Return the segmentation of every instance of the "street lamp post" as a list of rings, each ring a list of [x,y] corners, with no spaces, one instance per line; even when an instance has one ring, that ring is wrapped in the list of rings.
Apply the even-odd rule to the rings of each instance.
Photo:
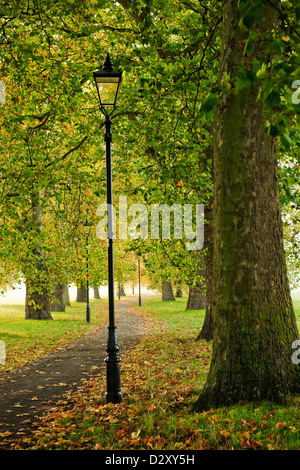
[[[116,332],[114,302],[114,266],[113,243],[113,217],[112,194],[112,171],[111,148],[112,137],[111,128],[111,116],[116,108],[117,99],[122,77],[122,73],[114,70],[108,53],[106,59],[102,68],[93,73],[98,95],[100,108],[105,117],[105,133],[106,155],[106,173],[107,195],[107,214],[108,228],[107,232],[108,254],[108,284],[109,316],[108,337],[106,350],[108,355],[105,360],[106,364],[106,379],[107,383],[106,396],[106,403],[118,403],[122,401],[120,373],[120,367],[119,346]]]
[[[86,280],[87,285],[86,304],[86,322],[90,324],[91,319],[90,318],[90,312],[89,291],[89,243],[90,225],[87,218],[84,224],[84,227],[86,235],[86,276],[87,282]]]
[[[139,279],[139,306],[143,305],[141,303],[141,280],[140,265],[140,259],[138,259],[138,263]]]

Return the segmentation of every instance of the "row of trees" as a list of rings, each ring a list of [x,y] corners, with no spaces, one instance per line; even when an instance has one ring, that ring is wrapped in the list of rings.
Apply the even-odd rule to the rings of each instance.
[[[25,278],[28,292],[26,307],[28,317],[46,318],[49,312],[50,297],[55,285],[83,280],[85,259],[81,228],[87,214],[93,226],[98,226],[97,207],[106,197],[102,121],[91,76],[108,51],[113,51],[114,67],[122,67],[124,74],[118,109],[113,117],[114,155],[114,196],[126,195],[131,203],[205,204],[204,247],[199,251],[186,251],[184,239],[178,241],[172,232],[169,240],[130,239],[116,242],[116,264],[122,276],[126,269],[125,256],[141,257],[153,283],[175,280],[178,286],[190,286],[191,301],[196,293],[206,292],[206,315],[202,335],[213,340],[213,357],[207,382],[197,404],[197,409],[244,400],[270,399],[278,402],[288,394],[299,391],[299,370],[291,361],[291,345],[298,335],[290,294],[287,265],[291,282],[297,282],[298,250],[297,229],[300,204],[297,179],[299,168],[298,103],[293,100],[293,84],[298,77],[299,11],[292,3],[223,0],[202,2],[169,0],[121,0],[117,2],[85,0],[76,5],[66,0],[58,3],[29,1],[4,2],[1,7],[1,79],[6,83],[7,103],[1,106],[1,255],[4,279],[13,279],[20,271]],[[106,245],[93,232],[92,240],[95,286],[103,283]],[[282,227],[281,210],[286,223]],[[285,258],[284,236],[287,250]]]

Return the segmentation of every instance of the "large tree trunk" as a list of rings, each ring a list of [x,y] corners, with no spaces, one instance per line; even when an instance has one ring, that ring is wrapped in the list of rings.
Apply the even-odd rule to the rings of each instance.
[[[83,285],[79,285],[78,287],[77,285],[77,289],[76,302],[86,302],[87,300],[87,287]]]
[[[214,208],[213,312],[214,334],[212,360],[206,383],[195,406],[197,411],[236,403],[241,400],[246,402],[268,400],[281,403],[288,394],[300,392],[300,368],[291,361],[291,344],[299,337],[288,282],[283,242],[282,224],[279,200],[278,177],[275,141],[270,136],[266,136],[262,102],[258,98],[259,87],[256,80],[250,87],[223,94],[221,102],[216,111],[214,126]],[[225,72],[232,80],[240,68],[252,70],[252,61],[260,50],[266,34],[276,28],[275,13],[270,6],[262,4],[263,18],[260,23],[255,23],[251,29],[259,34],[254,41],[254,52],[252,57],[242,53],[247,33],[240,23],[241,15],[236,0],[223,0],[223,33],[220,69],[222,78]]]
[[[171,282],[164,279],[162,281],[162,301],[174,301],[175,299],[173,292],[172,286]]]

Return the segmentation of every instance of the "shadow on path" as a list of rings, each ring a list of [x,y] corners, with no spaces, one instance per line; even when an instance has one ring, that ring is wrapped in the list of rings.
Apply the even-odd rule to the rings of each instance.
[[[32,432],[39,417],[60,400],[67,393],[77,390],[83,382],[105,373],[106,344],[108,332],[106,324],[101,329],[83,336],[77,340],[22,367],[8,372],[0,383],[0,450],[11,448],[5,445],[5,440],[25,437]],[[125,350],[138,342],[146,329],[146,322],[132,306],[137,302],[136,298],[130,298],[115,302],[116,325],[121,358]]]

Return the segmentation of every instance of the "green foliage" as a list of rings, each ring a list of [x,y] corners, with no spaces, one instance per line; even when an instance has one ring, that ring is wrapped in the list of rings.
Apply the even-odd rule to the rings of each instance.
[[[8,2],[1,7],[1,79],[6,83],[7,95],[6,104],[1,106],[0,122],[1,174],[0,215],[2,222],[0,232],[0,258],[25,276],[30,278],[37,268],[32,250],[40,246],[47,267],[48,283],[61,279],[75,282],[85,279],[85,247],[80,228],[87,213],[97,225],[95,212],[105,193],[105,159],[103,143],[103,119],[98,112],[92,72],[103,60],[107,50],[112,52],[115,67],[124,69],[124,77],[117,110],[113,119],[113,163],[115,196],[127,194],[133,202],[207,203],[212,194],[212,161],[205,153],[212,141],[211,126],[215,107],[222,104],[222,92],[245,90],[259,83],[259,95],[264,101],[267,120],[266,133],[280,139],[282,150],[289,151],[299,145],[298,117],[300,104],[293,103],[294,83],[299,77],[299,8],[289,2],[285,2],[279,15],[282,28],[261,39],[251,29],[254,23],[262,19],[264,2],[243,0],[239,2],[245,36],[241,48],[245,56],[261,51],[249,71],[241,65],[235,77],[227,77],[226,83],[218,84],[221,23],[220,2],[196,5],[175,0],[146,2],[124,1],[117,3],[85,0],[76,6],[66,0],[58,3],[48,1],[38,6],[33,2]],[[95,283],[104,282],[105,247],[94,234],[91,240],[91,277]],[[172,259],[176,274],[179,258],[192,278],[193,259],[173,241],[163,246]],[[37,226],[31,209],[33,194],[39,194],[42,216],[41,231]],[[10,270],[4,269],[2,284],[11,276]],[[157,256],[155,270],[164,269]],[[149,246],[144,246],[145,254],[149,257]],[[151,253],[155,257],[156,246]]]

